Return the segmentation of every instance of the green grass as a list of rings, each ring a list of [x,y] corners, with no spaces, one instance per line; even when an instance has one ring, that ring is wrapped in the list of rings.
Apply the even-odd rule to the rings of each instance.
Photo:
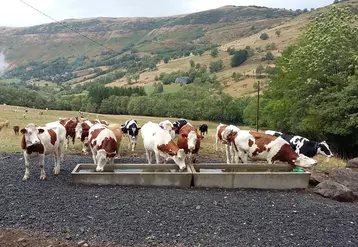
[[[172,83],[174,84],[164,85],[164,92],[169,93],[174,93],[178,91],[179,91],[180,87],[180,84],[176,83]],[[150,85],[146,86],[143,86],[147,94],[150,95],[154,90],[154,86]]]
[[[7,79],[2,79],[0,80],[0,84],[5,84],[16,83],[16,84],[21,82],[22,81],[18,78],[11,78]]]

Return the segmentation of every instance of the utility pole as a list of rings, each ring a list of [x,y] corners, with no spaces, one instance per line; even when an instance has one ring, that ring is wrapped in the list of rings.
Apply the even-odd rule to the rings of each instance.
[[[256,123],[256,130],[258,133],[259,127],[259,108],[260,92],[260,82],[258,79],[258,83],[257,98],[257,108]]]

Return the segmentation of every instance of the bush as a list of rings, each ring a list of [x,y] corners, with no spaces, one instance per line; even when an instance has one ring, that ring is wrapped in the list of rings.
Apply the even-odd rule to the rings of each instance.
[[[248,53],[246,49],[244,50],[240,50],[236,51],[234,55],[231,59],[231,65],[232,67],[236,67],[240,65],[246,61],[248,57]]]
[[[215,73],[221,71],[223,67],[223,60],[217,60],[219,61],[214,61],[210,63],[210,67],[209,68],[211,73]]]
[[[267,33],[263,33],[260,35],[260,39],[263,40],[268,40],[269,39],[269,35]]]
[[[213,57],[217,57],[219,52],[218,53],[218,49],[215,47],[211,49],[211,56]]]

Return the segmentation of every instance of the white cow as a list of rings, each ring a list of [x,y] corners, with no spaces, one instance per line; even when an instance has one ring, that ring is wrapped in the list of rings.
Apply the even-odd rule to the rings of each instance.
[[[25,167],[26,167],[25,174],[22,180],[26,180],[29,178],[30,170],[29,171],[30,163],[30,157],[39,156],[39,161],[41,172],[40,179],[42,180],[46,179],[46,175],[44,167],[44,161],[45,155],[52,154],[55,156],[54,174],[57,175],[60,173],[60,160],[62,156],[66,142],[66,129],[61,124],[57,123],[50,123],[45,126],[47,127],[39,127],[31,122],[24,128],[20,130],[23,135],[21,143],[21,147],[24,151]]]
[[[173,131],[174,126],[173,125],[169,120],[167,120],[160,122],[159,125],[162,129],[166,130],[171,136],[173,140],[176,136],[174,129]]]
[[[183,149],[179,149],[177,145],[173,141],[171,135],[167,131],[163,129],[156,123],[148,122],[142,126],[141,131],[142,136],[145,150],[146,150],[146,156],[149,164],[151,164],[152,156],[153,152],[155,154],[156,164],[160,164],[160,157],[163,157],[165,161],[172,159],[179,167],[181,171],[186,168],[185,159],[186,155]]]

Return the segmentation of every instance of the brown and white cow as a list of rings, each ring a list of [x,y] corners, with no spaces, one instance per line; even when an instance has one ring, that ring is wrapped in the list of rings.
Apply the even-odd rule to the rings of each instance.
[[[60,173],[60,162],[63,152],[66,139],[66,130],[61,124],[57,123],[52,123],[45,126],[47,127],[39,127],[32,123],[30,123],[24,128],[20,131],[23,136],[21,142],[21,147],[24,151],[25,167],[26,167],[25,174],[22,180],[26,180],[29,178],[30,170],[29,171],[30,163],[30,157],[39,156],[39,163],[41,170],[40,180],[46,179],[46,175],[44,167],[44,161],[45,155],[52,154],[55,156],[54,174],[57,175]]]
[[[225,130],[228,131],[237,131],[241,130],[237,127],[233,125],[227,125],[219,124],[218,128],[217,126],[216,137],[216,148],[219,141],[220,139],[221,143],[221,151],[223,143],[225,145],[226,159],[227,164],[233,163],[236,161],[234,161],[236,153],[235,152],[233,149],[233,144],[232,140],[228,140],[226,136],[226,138],[223,138],[223,134]]]
[[[9,120],[6,120],[5,123],[5,124],[6,129],[9,125]]]
[[[158,123],[148,122],[141,127],[141,134],[143,139],[144,147],[146,151],[146,156],[149,165],[152,161],[152,154],[154,153],[156,161],[156,164],[160,164],[160,157],[164,158],[164,163],[171,158],[179,167],[181,171],[186,168],[185,159],[186,156],[184,150],[179,148],[172,139],[170,134],[165,130],[160,127]]]
[[[91,150],[94,163],[97,167],[96,166],[96,171],[103,171],[104,167],[107,163],[114,164],[114,159],[116,155],[118,150],[118,146],[116,137],[112,130],[108,129],[106,125],[100,124],[95,124],[90,128],[89,132],[88,141],[85,141],[85,144],[89,143],[88,144]]]
[[[189,160],[191,163],[195,161],[195,157],[192,156],[199,153],[200,145],[201,140],[204,138],[203,136],[198,134],[198,130],[189,123],[188,123],[182,127],[179,132],[178,138],[177,145],[179,149],[184,149],[184,153],[189,154]]]
[[[77,117],[75,118],[59,118],[59,123],[65,127],[66,131],[66,139],[67,137],[66,150],[68,149],[68,148],[70,137],[72,138],[72,142],[74,145],[75,141],[75,130],[76,126],[79,121]]]
[[[160,121],[159,125],[162,129],[166,130],[171,136],[173,140],[176,136],[175,129],[174,131],[174,126],[169,120],[165,120],[161,122]]]
[[[221,151],[223,151],[223,145],[222,140],[223,142],[222,135],[223,130],[229,125],[226,125],[221,123],[217,126],[216,131],[216,144],[215,142],[216,151],[218,151],[218,143],[222,142],[221,143],[221,147],[220,145]]]
[[[309,168],[317,164],[317,161],[306,156],[302,155],[298,155],[291,147],[289,143],[280,137],[276,138],[271,136],[265,136],[265,134],[251,131],[244,130],[234,131],[236,130],[225,129],[222,134],[223,138],[229,141],[233,142],[234,147],[234,151],[238,152],[236,157],[240,157],[243,163],[247,163],[249,157],[253,160],[266,160],[270,165],[278,161],[286,162],[292,165],[299,167],[305,168]],[[239,161],[236,159],[237,163]]]

